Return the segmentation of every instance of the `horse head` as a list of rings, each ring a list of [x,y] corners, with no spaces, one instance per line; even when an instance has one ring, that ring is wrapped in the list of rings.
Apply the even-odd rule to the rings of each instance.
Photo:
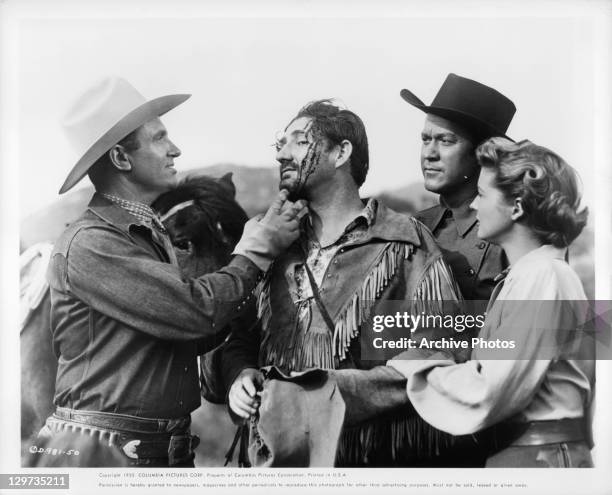
[[[205,175],[189,176],[182,180],[176,188],[159,196],[152,206],[159,213],[177,251],[180,263],[188,275],[197,276],[217,269],[228,263],[232,251],[242,234],[244,225],[249,217],[235,199],[236,190],[232,180],[232,174],[228,173],[219,179],[213,178]]]

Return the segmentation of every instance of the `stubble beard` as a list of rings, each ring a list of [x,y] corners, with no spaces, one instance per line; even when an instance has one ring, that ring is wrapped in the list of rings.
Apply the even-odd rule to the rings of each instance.
[[[298,176],[295,178],[285,179],[281,179],[279,183],[279,190],[285,189],[289,192],[288,199],[293,202],[294,202],[300,199],[305,199],[305,181],[303,181],[302,175],[298,173]]]

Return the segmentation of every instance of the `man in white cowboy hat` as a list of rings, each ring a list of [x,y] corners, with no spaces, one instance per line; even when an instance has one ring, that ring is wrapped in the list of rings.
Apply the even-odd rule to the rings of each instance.
[[[149,206],[157,196],[175,186],[177,179],[173,161],[180,155],[159,117],[186,100],[190,95],[168,95],[148,101],[125,80],[112,77],[93,87],[77,101],[65,121],[66,130],[81,156],[59,191],[64,194],[88,173],[96,191],[85,213],[66,229],[55,245],[48,271],[52,305],[51,314],[54,351],[59,357],[55,398],[56,412],[49,418],[39,436],[50,438],[68,430],[74,435],[90,434],[99,443],[120,452],[130,466],[192,466],[197,438],[190,434],[190,413],[200,405],[196,355],[199,347],[214,347],[216,334],[231,320],[242,313],[256,285],[274,258],[299,236],[299,220],[305,212],[304,202],[289,203],[283,190],[263,218],[248,221],[230,264],[218,271],[195,279],[183,279],[166,230]]]
[[[488,300],[495,284],[494,279],[508,264],[501,248],[477,238],[476,211],[469,207],[476,196],[479,170],[475,155],[475,148],[487,138],[505,135],[516,109],[512,101],[494,89],[473,80],[450,73],[430,106],[426,105],[408,89],[402,89],[401,96],[408,103],[426,113],[425,123],[421,133],[421,166],[426,189],[440,195],[440,204],[415,214],[417,218],[432,231],[461,289],[463,297],[467,300]]]

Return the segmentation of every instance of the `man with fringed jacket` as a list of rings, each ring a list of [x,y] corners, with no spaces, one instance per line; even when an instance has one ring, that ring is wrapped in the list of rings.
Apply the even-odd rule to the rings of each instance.
[[[270,466],[309,466],[334,464],[338,466],[405,466],[426,465],[432,458],[439,457],[456,438],[431,428],[417,416],[407,400],[404,376],[384,364],[386,359],[370,360],[363,352],[362,335],[385,301],[408,301],[413,310],[442,314],[444,300],[457,306],[461,298],[449,270],[430,232],[411,216],[396,213],[377,200],[362,201],[358,193],[368,171],[368,145],[364,124],[357,115],[326,100],[312,102],[300,110],[277,140],[277,159],[280,165],[280,187],[290,191],[292,201],[300,197],[309,201],[310,217],[303,222],[301,237],[275,262],[262,283],[258,302],[261,330],[233,335],[225,348],[222,362],[230,412],[237,422],[248,420],[250,464]],[[316,386],[305,384],[295,387],[302,371],[324,369],[326,378]],[[264,387],[266,371],[270,379],[270,366],[273,376],[286,381],[287,386]],[[314,437],[325,444],[322,456],[315,455],[312,443]],[[328,390],[307,400],[303,396],[318,390]],[[306,431],[312,440],[306,443],[299,431]],[[340,389],[342,404],[338,406],[335,390]]]

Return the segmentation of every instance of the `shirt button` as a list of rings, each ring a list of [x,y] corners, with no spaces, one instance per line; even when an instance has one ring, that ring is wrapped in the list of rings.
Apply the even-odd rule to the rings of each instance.
[[[330,272],[327,276],[327,278],[331,278],[332,276],[332,275]]]
[[[178,405],[181,407],[183,406],[183,401],[181,401],[183,400],[179,401]]]
[[[333,261],[333,264],[337,264],[338,262],[337,258],[336,260]]]
[[[184,369],[185,372],[189,371],[188,370],[188,366],[185,366]]]
[[[486,243],[485,242],[481,242],[476,246],[480,249],[484,249],[486,245]]]
[[[476,273],[475,272],[471,267],[470,269],[466,270],[466,274],[472,276]]]

